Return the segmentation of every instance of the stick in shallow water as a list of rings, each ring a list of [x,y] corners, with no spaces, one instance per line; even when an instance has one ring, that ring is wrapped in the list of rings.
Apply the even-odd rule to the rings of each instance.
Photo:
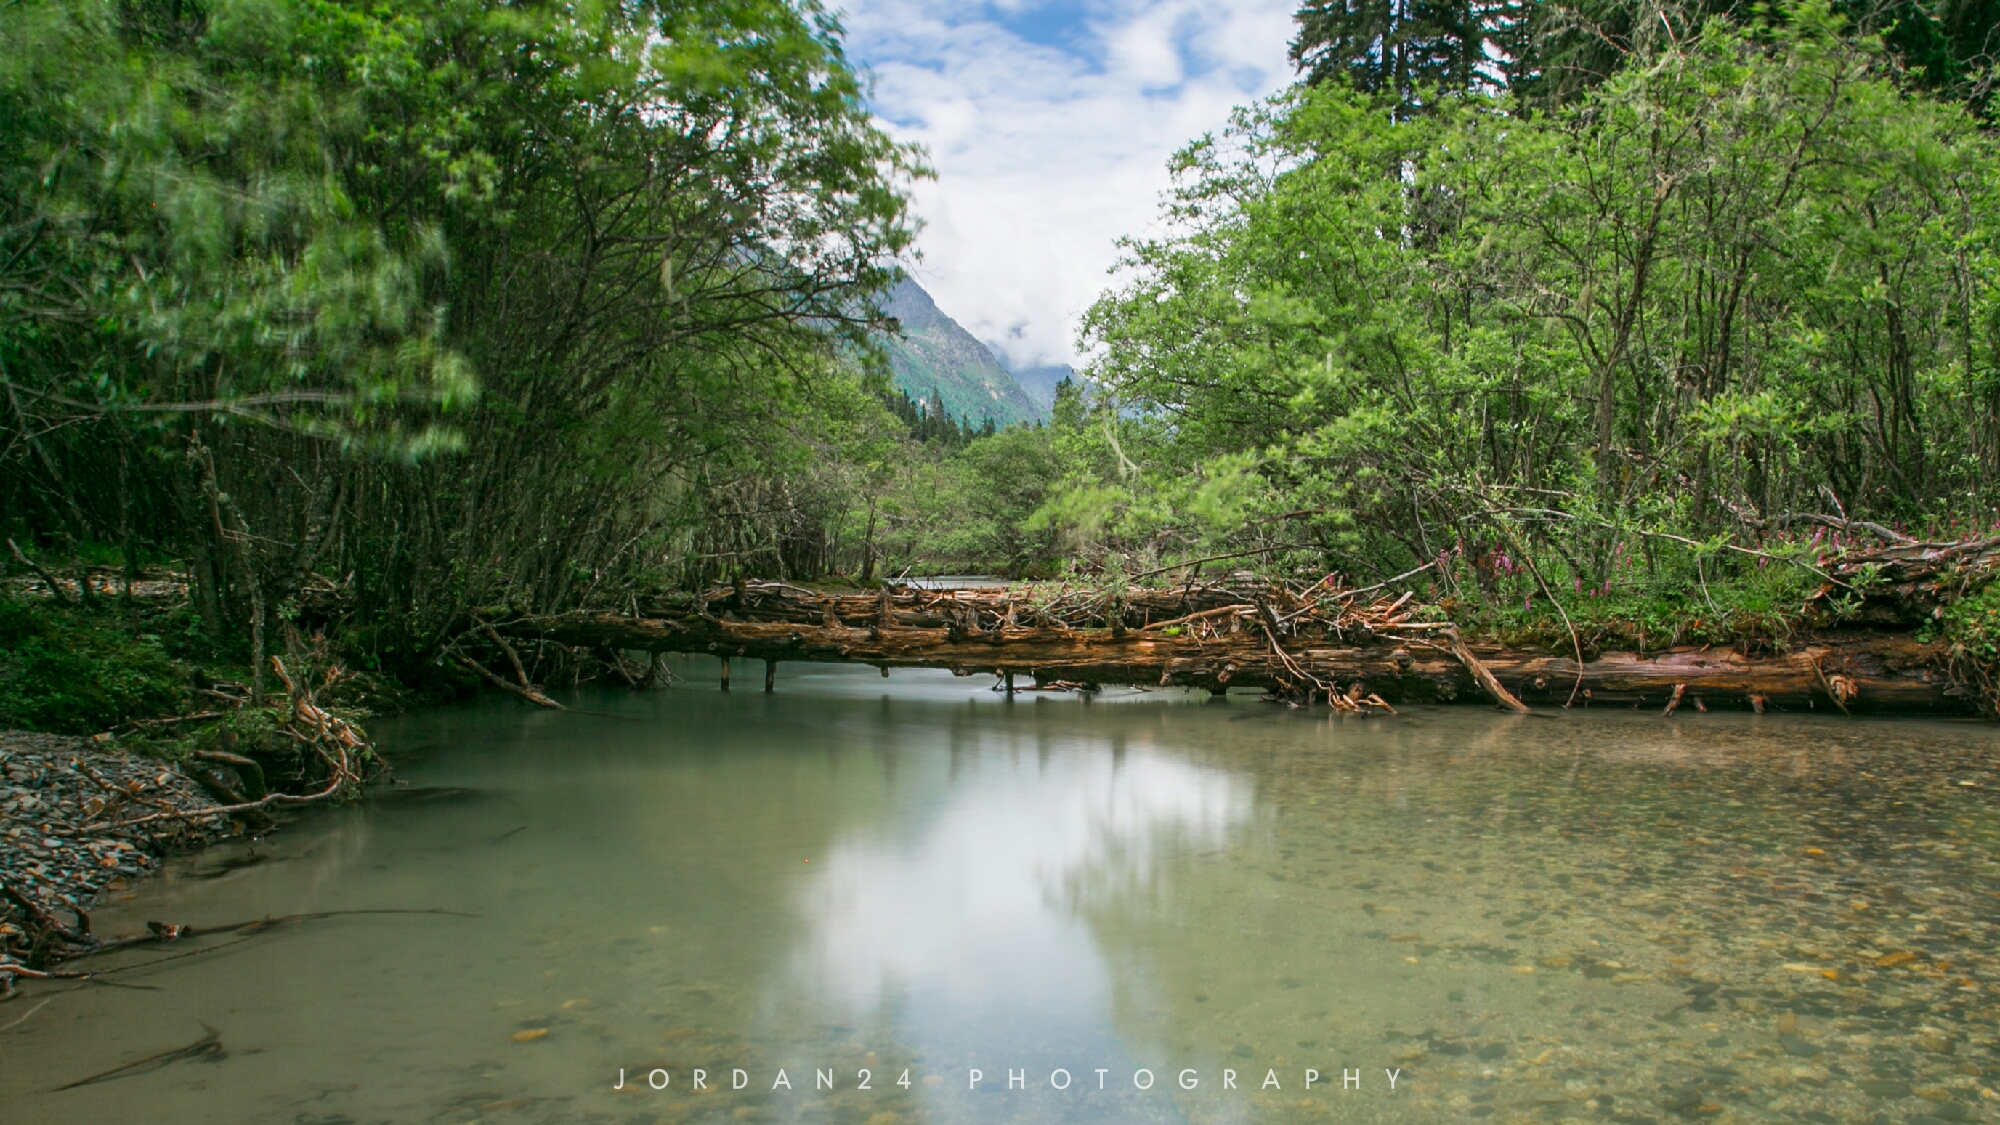
[[[565,706],[553,700],[532,686],[517,686],[506,681],[477,662],[453,649],[452,656],[459,664],[481,676],[488,682],[518,697],[542,707],[557,710],[568,710]]]
[[[54,1001],[52,997],[45,1000],[16,1019],[4,1025],[0,1025],[0,1031],[6,1031],[18,1026]]]
[[[478,914],[441,909],[395,909],[383,908],[316,912],[255,919],[221,926],[199,927],[148,922],[149,932],[112,940],[77,954],[66,960],[76,960],[114,950],[173,942],[188,938],[229,933],[255,934],[293,923],[345,916],[380,915],[434,915],[480,919]],[[104,972],[115,972],[156,962],[145,962],[138,965],[121,966]]]
[[[191,1044],[161,1052],[86,1078],[53,1088],[50,1092],[60,1092],[138,1072],[140,1068],[157,1069],[177,1061],[199,1059],[210,1062],[219,1062],[228,1055],[221,1044],[218,1030],[203,1023],[207,1035]]]
[[[1443,633],[1452,653],[1499,705],[1516,713],[1525,714],[1531,713],[1531,709],[1504,688],[1490,670],[1470,650],[1459,635],[1455,627]]]

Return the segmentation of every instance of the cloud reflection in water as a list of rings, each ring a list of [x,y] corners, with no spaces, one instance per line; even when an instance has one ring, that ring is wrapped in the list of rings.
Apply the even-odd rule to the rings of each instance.
[[[810,929],[792,963],[796,986],[848,1018],[896,1008],[902,1036],[929,1046],[1042,1053],[1083,1047],[1109,1034],[1111,982],[1084,911],[1119,894],[1157,889],[1161,863],[1171,855],[1221,846],[1250,822],[1253,788],[1242,777],[1188,763],[1142,743],[1119,753],[1100,743],[1067,747],[1041,759],[991,750],[964,760],[947,781],[942,763],[920,783],[944,786],[940,797],[836,843],[805,891],[803,907]]]

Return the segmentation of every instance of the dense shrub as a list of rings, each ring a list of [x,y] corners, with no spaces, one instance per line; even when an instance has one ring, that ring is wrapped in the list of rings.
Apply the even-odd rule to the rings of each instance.
[[[93,733],[134,718],[176,711],[186,698],[189,672],[168,654],[157,635],[128,635],[111,614],[76,608],[67,609],[0,598],[0,726],[73,734]]]

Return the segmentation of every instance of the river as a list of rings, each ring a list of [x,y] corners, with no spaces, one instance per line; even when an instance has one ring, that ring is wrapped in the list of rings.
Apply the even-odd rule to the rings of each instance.
[[[787,664],[774,694],[715,691],[711,661],[677,664],[692,685],[654,693],[576,692],[565,715],[491,699],[372,723],[403,782],[354,807],[309,813],[276,834],[183,858],[97,913],[99,932],[329,914],[113,955],[111,984],[39,985],[0,1011],[0,1117],[9,1122],[535,1123],[744,1121],[884,1125],[921,1122],[1762,1121],[1931,1125],[1994,1118],[2000,842],[1994,727],[1971,723],[1616,711],[1519,718],[1468,706],[1357,720],[1235,696],[1129,691],[1003,699],[987,677]],[[58,1093],[53,1088],[205,1040],[205,1047]]]

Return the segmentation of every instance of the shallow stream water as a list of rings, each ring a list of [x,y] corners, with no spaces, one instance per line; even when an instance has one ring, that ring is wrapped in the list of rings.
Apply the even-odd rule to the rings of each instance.
[[[1999,1105],[2000,737],[1973,723],[1594,711],[1531,719],[1464,707],[1354,720],[1237,697],[1131,692],[1002,699],[979,677],[785,665],[775,694],[714,691],[707,667],[689,663],[702,685],[646,694],[581,692],[566,715],[495,700],[374,722],[403,782],[356,807],[310,813],[274,835],[189,856],[96,914],[100,933],[323,914],[99,959],[117,985],[47,985],[0,1007],[0,1119],[9,1122],[515,1123],[1312,1121],[1912,1124],[1995,1120]],[[62,1086],[207,1040],[208,1045],[60,1092]]]

